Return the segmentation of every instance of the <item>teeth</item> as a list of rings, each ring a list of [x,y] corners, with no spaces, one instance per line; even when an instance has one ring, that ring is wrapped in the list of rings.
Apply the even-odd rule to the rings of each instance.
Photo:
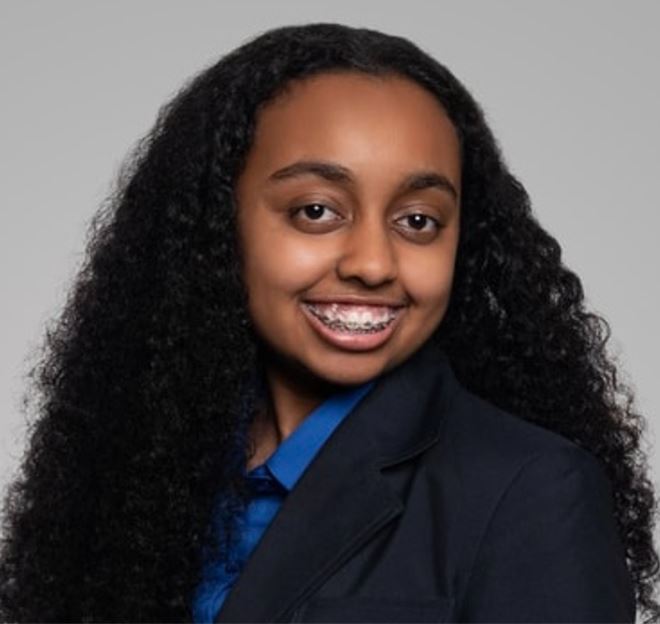
[[[340,304],[305,304],[310,311],[325,324],[335,330],[368,333],[382,330],[390,324],[397,316],[398,310],[388,307],[363,306]]]

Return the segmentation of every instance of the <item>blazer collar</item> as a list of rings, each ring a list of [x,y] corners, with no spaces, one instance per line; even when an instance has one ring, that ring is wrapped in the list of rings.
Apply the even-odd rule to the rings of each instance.
[[[438,439],[443,417],[458,387],[445,354],[428,341],[419,351],[403,364],[379,379],[373,389],[333,433],[290,493],[249,559],[216,618],[216,622],[282,622],[371,536],[403,511],[403,502],[380,470],[419,454]]]

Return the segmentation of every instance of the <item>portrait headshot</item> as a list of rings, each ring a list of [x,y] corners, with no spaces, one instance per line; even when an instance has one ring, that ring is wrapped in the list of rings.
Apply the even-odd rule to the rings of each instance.
[[[659,5],[652,1],[581,0],[570,4],[516,0],[306,3],[298,1],[105,2],[13,0],[3,5],[3,198],[4,370],[1,460],[0,619],[17,622],[660,622],[658,517],[660,401],[655,393],[660,222],[654,183],[660,158]]]

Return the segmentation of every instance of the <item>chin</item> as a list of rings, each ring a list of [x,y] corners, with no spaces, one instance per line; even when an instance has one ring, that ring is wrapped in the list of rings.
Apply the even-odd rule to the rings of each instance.
[[[310,366],[308,369],[313,375],[324,382],[334,385],[349,386],[354,386],[361,385],[375,379],[391,367],[383,362],[374,362],[362,361],[353,354],[347,357],[339,357],[337,362],[327,361],[335,358],[328,358],[321,364],[317,366]]]
[[[340,386],[358,386],[371,381],[379,375],[377,374],[356,374],[345,371],[334,371],[330,372],[324,372],[318,377],[328,384]]]

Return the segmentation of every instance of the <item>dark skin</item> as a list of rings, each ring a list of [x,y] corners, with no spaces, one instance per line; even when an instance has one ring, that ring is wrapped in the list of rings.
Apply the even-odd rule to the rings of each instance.
[[[258,118],[255,139],[236,189],[239,208],[239,230],[244,251],[244,279],[248,290],[250,314],[269,354],[265,366],[271,403],[255,421],[253,432],[256,450],[247,467],[260,465],[312,410],[338,389],[365,383],[402,363],[425,342],[441,322],[448,305],[458,244],[461,176],[459,142],[454,127],[437,101],[420,86],[404,78],[390,76],[382,78],[350,72],[319,75],[296,83],[262,110]],[[334,302],[349,319],[394,318],[391,327],[369,342],[354,335],[329,331],[310,313],[310,306],[324,314]]]

